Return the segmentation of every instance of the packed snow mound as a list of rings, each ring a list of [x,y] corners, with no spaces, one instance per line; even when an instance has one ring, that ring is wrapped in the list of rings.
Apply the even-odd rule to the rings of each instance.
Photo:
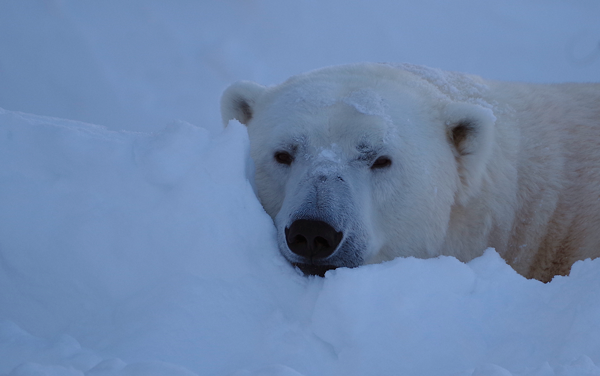
[[[273,225],[256,198],[252,186],[253,167],[248,155],[248,140],[245,128],[235,121],[215,136],[189,123],[176,122],[156,133],[113,132],[90,124],[0,110],[0,375],[81,375],[92,376],[175,375],[293,376],[304,375],[444,375],[479,376],[514,375],[533,376],[600,375],[600,260],[575,263],[570,277],[558,277],[546,284],[518,276],[492,249],[466,265],[449,256],[426,260],[403,257],[387,263],[330,271],[324,278],[306,277],[286,263],[277,249]]]

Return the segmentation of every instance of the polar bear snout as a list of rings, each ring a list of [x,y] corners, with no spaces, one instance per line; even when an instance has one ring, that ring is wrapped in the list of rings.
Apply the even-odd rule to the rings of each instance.
[[[329,257],[337,248],[343,237],[343,233],[335,230],[332,226],[325,222],[321,221],[302,219],[298,219],[291,224],[290,227],[285,229],[285,235],[288,248],[295,254],[304,258],[308,261],[312,261],[316,259],[323,259]]]
[[[357,209],[358,204],[350,186],[351,179],[341,176],[338,166],[330,166],[326,174],[321,166],[310,165],[306,172],[290,183],[294,188],[283,197],[283,204],[275,219],[278,235],[280,251],[291,264],[298,267],[305,275],[313,275],[324,276],[326,271],[342,267],[355,267],[361,264],[363,255],[368,239],[363,230],[364,226],[358,219],[362,216]]]

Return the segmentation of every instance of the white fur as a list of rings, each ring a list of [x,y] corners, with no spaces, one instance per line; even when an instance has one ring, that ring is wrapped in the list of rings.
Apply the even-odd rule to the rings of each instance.
[[[292,263],[300,261],[287,247],[283,231],[296,218],[313,218],[328,222],[338,231],[343,231],[345,240],[327,261],[333,266],[351,266],[388,260],[398,256],[433,257],[439,255],[452,255],[465,262],[480,255],[486,247],[493,247],[520,273],[527,277],[548,281],[556,274],[567,274],[573,261],[600,255],[600,84],[539,85],[485,81],[478,77],[409,65],[358,64],[326,68],[291,78],[283,84],[269,88],[247,82],[236,83],[226,90],[221,101],[224,124],[234,117],[248,126],[259,198],[277,226],[281,251]],[[295,157],[290,166],[275,162],[274,153],[285,150]],[[370,169],[377,156],[389,156],[393,162],[388,168]]]

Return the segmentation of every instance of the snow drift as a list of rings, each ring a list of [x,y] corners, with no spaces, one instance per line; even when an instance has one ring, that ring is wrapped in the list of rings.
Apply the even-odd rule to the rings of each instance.
[[[600,260],[576,262],[570,277],[557,277],[548,285],[519,276],[491,249],[467,265],[448,257],[425,260],[409,258],[376,265],[331,271],[323,278],[307,278],[287,264],[277,250],[273,225],[254,195],[246,129],[234,121],[217,136],[188,123],[176,122],[157,133],[116,132],[89,124],[0,110],[0,357],[0,375],[236,375],[524,375],[600,375]]]

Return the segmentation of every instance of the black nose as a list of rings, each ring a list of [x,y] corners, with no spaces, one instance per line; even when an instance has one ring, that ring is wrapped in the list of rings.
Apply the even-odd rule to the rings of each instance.
[[[310,260],[317,259],[322,259],[331,255],[337,248],[343,237],[343,233],[337,231],[331,226],[325,222],[319,221],[301,219],[293,222],[290,227],[285,229],[286,241],[290,250],[296,254]]]

